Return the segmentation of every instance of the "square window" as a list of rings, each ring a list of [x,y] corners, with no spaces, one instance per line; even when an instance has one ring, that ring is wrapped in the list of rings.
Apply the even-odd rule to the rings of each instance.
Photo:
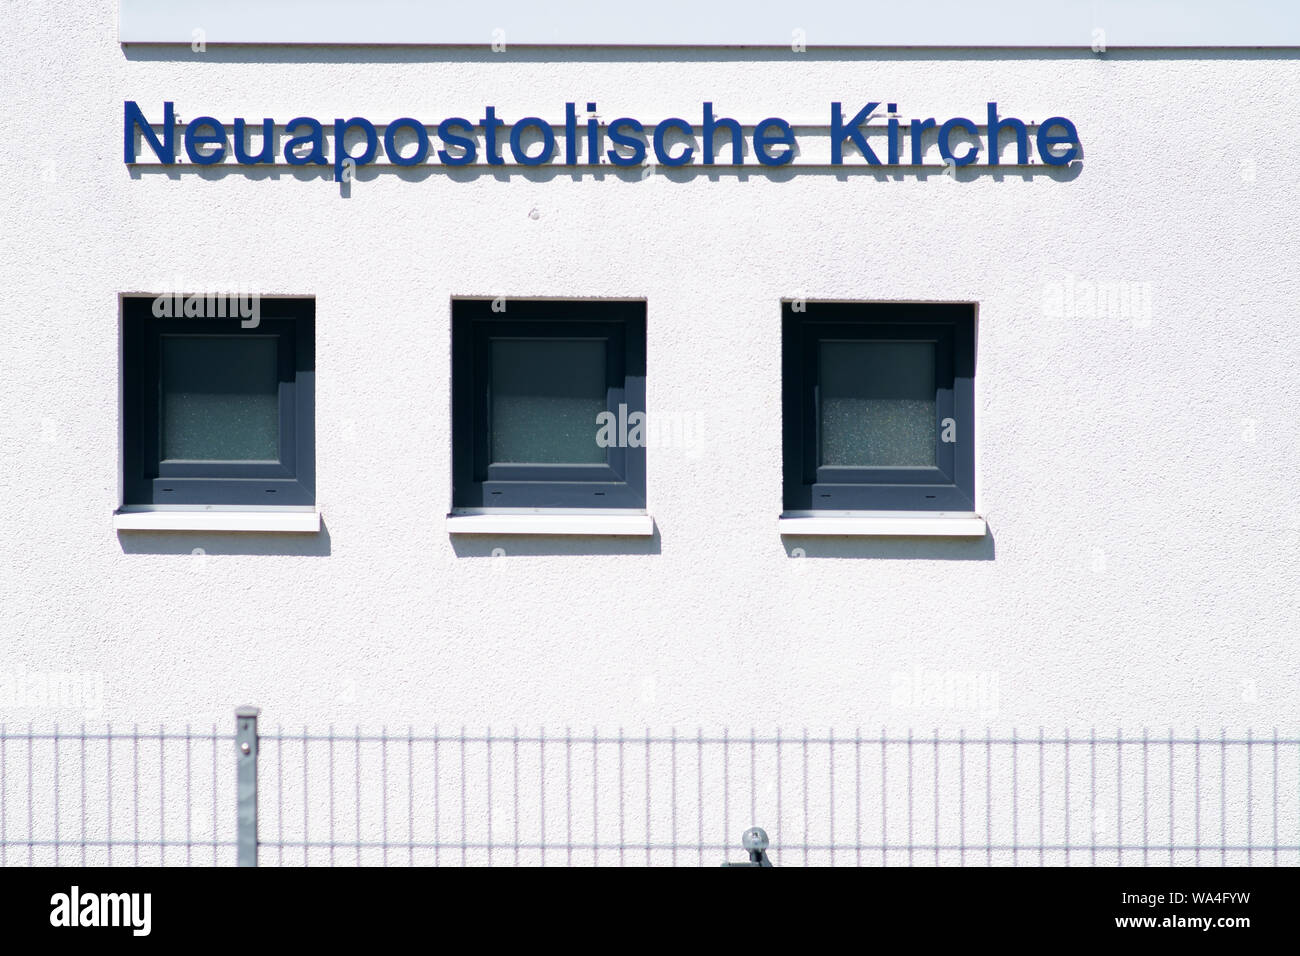
[[[935,467],[936,404],[935,385],[936,344],[932,342],[907,342],[824,340],[819,343],[819,416],[821,435],[818,460],[820,465],[899,467]]]
[[[314,501],[314,299],[261,299],[259,324],[244,329],[240,318],[176,318],[155,316],[154,296],[123,297],[124,505],[311,506]]]
[[[974,511],[974,344],[975,310],[973,305],[805,303],[799,312],[788,302],[783,305],[783,403],[784,505],[786,512],[881,510],[920,511]]]
[[[160,407],[161,461],[279,460],[279,382],[276,339],[266,335],[199,335],[164,333],[161,337]]]
[[[458,510],[513,509],[643,509],[645,505],[645,452],[642,429],[634,427],[645,413],[645,304],[640,302],[575,302],[509,300],[501,313],[487,300],[456,300],[452,306],[453,508]]]
[[[492,338],[490,378],[491,397],[489,429],[491,438],[490,461],[494,463],[603,463],[607,453],[595,440],[597,416],[607,408],[606,341],[599,339]]]

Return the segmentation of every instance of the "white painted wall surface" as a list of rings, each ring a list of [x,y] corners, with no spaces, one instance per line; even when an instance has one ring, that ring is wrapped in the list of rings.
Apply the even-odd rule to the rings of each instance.
[[[5,672],[103,674],[103,720],[229,725],[235,703],[258,703],[272,724],[666,727],[1061,728],[1294,728],[1299,713],[1296,387],[1300,182],[1292,156],[1300,134],[1295,53],[863,51],[854,52],[345,49],[119,47],[113,8],[26,4],[3,41],[4,228],[0,236],[0,312],[5,320],[0,428],[0,594]],[[155,118],[170,98],[182,117],[478,116],[489,102],[505,117],[562,116],[565,101],[593,98],[605,116],[696,117],[705,98],[740,119],[827,117],[830,101],[896,100],[906,116],[980,116],[988,99],[1024,119],[1060,113],[1077,122],[1086,157],[1077,177],[981,170],[958,181],[940,175],[692,170],[678,177],[562,171],[364,173],[345,198],[326,172],[128,169],[121,161],[122,100],[135,99]],[[449,311],[453,295],[646,298],[650,414],[698,421],[705,449],[651,449],[649,491],[655,539],[449,538]],[[321,536],[114,532],[111,515],[119,503],[118,293],[184,288],[317,296],[317,454]],[[978,301],[978,485],[988,540],[780,538],[780,299],[803,294],[814,299]],[[1151,315],[1047,315],[1044,292],[1064,282],[1130,282],[1151,295]],[[908,702],[905,692],[938,676],[996,682],[983,706]],[[81,712],[12,708],[7,720],[82,719]]]

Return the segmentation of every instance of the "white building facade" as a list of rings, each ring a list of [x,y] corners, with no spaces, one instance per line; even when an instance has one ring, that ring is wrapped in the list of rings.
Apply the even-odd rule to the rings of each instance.
[[[1288,148],[1300,139],[1294,50],[621,46],[383,46],[120,42],[113,11],[48,7],[11,37],[4,64],[8,183],[2,251],[6,405],[0,556],[10,720],[228,724],[235,703],[258,703],[272,722],[294,725],[880,729],[945,733],[1051,729],[1294,729],[1300,508],[1295,502],[1299,180]],[[466,302],[509,309],[537,301],[628,308],[644,322],[644,505],[622,509],[521,506],[494,524],[456,505],[453,316]],[[286,299],[309,303],[314,317],[310,499],[292,509],[130,508],[130,297],[237,291],[273,311]],[[827,303],[959,307],[973,342],[970,403],[959,423],[973,464],[970,508],[837,508],[793,526],[783,467],[783,325]],[[335,118],[416,119],[430,139],[428,160],[399,167],[380,145],[371,163],[288,165],[283,126],[304,115],[321,120],[328,154]],[[589,119],[636,118],[647,132],[678,116],[667,154],[696,149],[689,164],[630,163],[565,158],[567,103],[580,141]],[[185,129],[198,118],[276,124],[272,163],[193,162]],[[703,104],[743,126],[743,162],[703,162]],[[952,140],[981,151],[968,167],[943,156],[932,128],[912,160],[911,119],[972,119]],[[508,146],[511,126],[527,116],[546,120],[556,141],[551,162],[528,166]],[[472,120],[475,161],[440,163],[438,125],[450,116]],[[753,127],[774,116],[790,124],[789,163],[758,162]],[[831,125],[835,102],[847,120],[867,106],[877,166]],[[1025,159],[1010,128],[989,164],[988,104],[1027,125]],[[166,103],[174,109],[174,164],[144,139],[129,102],[162,142]],[[1038,135],[1049,117],[1068,118],[1078,143],[1050,146],[1046,162]],[[501,164],[486,162],[485,107],[502,119]],[[61,675],[83,682],[82,703],[32,689]],[[887,162],[889,117],[901,120],[898,162]],[[519,140],[530,161],[546,144],[537,125]],[[366,131],[355,126],[346,140],[361,155]]]

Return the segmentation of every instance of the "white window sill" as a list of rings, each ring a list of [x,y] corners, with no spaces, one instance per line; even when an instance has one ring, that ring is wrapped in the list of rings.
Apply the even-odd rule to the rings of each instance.
[[[319,533],[321,526],[321,514],[316,510],[293,511],[198,511],[172,510],[128,511],[124,510],[114,513],[114,528],[118,531],[169,531]]]
[[[830,536],[892,536],[959,537],[983,537],[987,531],[987,524],[982,516],[971,513],[929,512],[864,512],[855,514],[782,516],[777,524],[781,535]]]
[[[654,522],[652,516],[641,514],[622,515],[606,514],[483,514],[448,515],[445,523],[449,534],[511,535],[627,536],[648,537],[654,534]]]

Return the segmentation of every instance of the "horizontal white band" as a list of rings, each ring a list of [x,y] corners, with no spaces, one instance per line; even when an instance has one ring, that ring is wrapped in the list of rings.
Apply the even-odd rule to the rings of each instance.
[[[578,514],[493,514],[449,515],[447,519],[447,532],[454,534],[629,536],[651,536],[654,532],[654,522],[651,516],[642,514],[620,515],[604,513],[588,515]]]
[[[986,520],[980,515],[937,512],[900,512],[891,514],[784,516],[778,522],[779,533],[783,535],[827,536],[925,536],[948,537],[981,537],[987,533]]]
[[[114,515],[114,528],[119,531],[180,531],[318,533],[322,522],[318,511],[195,511],[167,510],[163,511],[120,511]]]
[[[1108,4],[1101,11],[1093,0],[1003,0],[993,12],[963,0],[932,0],[924,4],[869,4],[832,0],[806,0],[796,6],[773,3],[699,3],[694,0],[660,0],[652,8],[617,4],[540,4],[530,0],[491,0],[474,4],[436,3],[418,0],[119,0],[119,42],[154,43],[266,44],[478,46],[505,52],[515,45],[713,47],[829,48],[844,47],[1072,48],[1088,53],[1094,46],[1165,47],[1284,46],[1300,43],[1300,27],[1283,4],[1198,4],[1194,16],[1172,17],[1166,4]]]

